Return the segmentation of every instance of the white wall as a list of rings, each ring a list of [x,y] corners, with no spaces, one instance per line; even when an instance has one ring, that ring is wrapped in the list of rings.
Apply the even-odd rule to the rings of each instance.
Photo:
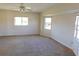
[[[39,34],[40,30],[39,32],[39,14],[37,13],[28,13],[22,14],[18,12],[12,11],[10,11],[0,10],[0,32],[1,36],[8,35],[25,35],[23,34],[27,35],[34,34]],[[24,16],[29,17],[29,22],[28,26],[15,26],[14,23],[14,17],[16,17],[17,16]]]

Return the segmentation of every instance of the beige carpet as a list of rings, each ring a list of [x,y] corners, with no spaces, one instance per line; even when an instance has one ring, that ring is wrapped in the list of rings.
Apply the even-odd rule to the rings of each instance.
[[[72,51],[66,47],[60,44],[54,40],[47,38],[39,36],[16,36],[12,37],[0,37],[0,55],[3,56],[70,56],[74,55]]]

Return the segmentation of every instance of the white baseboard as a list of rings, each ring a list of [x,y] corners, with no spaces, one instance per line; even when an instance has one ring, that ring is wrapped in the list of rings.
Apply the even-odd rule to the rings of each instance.
[[[10,36],[37,36],[41,34],[23,34],[21,35],[0,35],[1,37]]]

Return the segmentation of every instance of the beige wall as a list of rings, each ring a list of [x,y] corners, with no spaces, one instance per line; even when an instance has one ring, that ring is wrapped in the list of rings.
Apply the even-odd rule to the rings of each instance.
[[[31,13],[21,14],[17,12],[11,11],[0,10],[0,36],[9,35],[20,35],[24,34],[22,35],[27,34],[25,35],[32,34],[39,34],[40,32],[40,35],[47,36],[52,38],[64,45],[72,49],[73,49],[73,50],[77,56],[78,54],[79,42],[75,39],[74,38],[75,21],[76,19],[75,17],[78,15],[74,13],[79,11],[77,10],[78,11],[74,10],[72,11],[71,9],[79,8],[79,6],[76,6],[79,5],[79,4],[75,4],[76,5],[71,4],[65,4],[63,5],[59,5],[61,6],[60,8],[57,6],[56,5],[53,9],[53,7],[43,12],[39,15],[38,13]],[[25,27],[24,25],[24,27],[20,26],[21,27],[14,26],[14,20],[13,18],[17,16],[28,16],[29,18],[29,25]],[[52,16],[52,29],[50,30],[45,30],[44,27],[44,16]],[[69,11],[67,10],[67,11],[65,9],[68,9],[69,9],[69,10]],[[65,10],[65,11],[63,11],[63,10]]]
[[[6,28],[7,22],[7,21],[6,17],[7,19],[6,15],[6,11],[2,11],[1,9],[0,14],[0,36],[6,35],[7,33],[7,26]]]
[[[62,7],[58,6],[54,6],[57,7],[55,13],[53,10],[55,9],[53,7],[41,13],[41,25],[40,30],[41,28],[40,34],[46,36],[51,36],[51,38],[52,38],[64,45],[72,49],[77,56],[78,54],[79,43],[75,38],[74,40],[74,35],[75,23],[77,14],[76,14],[78,11],[78,9],[74,10],[71,10],[79,7],[75,7],[78,5],[79,5],[79,4],[74,4],[76,5],[72,4],[64,4],[62,5],[60,6]],[[52,16],[52,29],[50,31],[43,29],[43,24],[44,26],[43,19],[44,16]],[[68,10],[66,9],[71,8]],[[67,10],[64,10],[65,9]]]
[[[47,36],[51,36],[53,38],[57,41],[61,43],[70,48],[72,48],[72,45],[74,37],[74,33],[75,19],[75,15],[73,14],[63,14],[65,15],[52,16],[52,29],[50,30],[46,30],[43,28],[44,22],[43,24],[43,19],[41,19],[41,35]],[[43,15],[42,17],[44,17]]]
[[[41,14],[40,15],[40,35],[47,36],[47,37],[51,37],[51,30],[44,29],[44,18],[45,16]]]
[[[75,20],[75,16],[72,14],[63,14],[65,15],[61,15],[52,17],[52,33],[51,31],[52,39],[53,37],[56,41],[60,42],[66,46],[70,48],[72,48],[72,45],[74,37],[74,28]]]
[[[39,34],[40,30],[39,32],[39,14],[37,13],[28,13],[22,14],[14,11],[10,11],[0,10],[0,34],[1,36],[6,35],[25,35],[23,34],[27,35],[34,34]],[[16,17],[17,16],[24,16],[29,17],[29,25],[27,26],[14,26],[14,17]]]

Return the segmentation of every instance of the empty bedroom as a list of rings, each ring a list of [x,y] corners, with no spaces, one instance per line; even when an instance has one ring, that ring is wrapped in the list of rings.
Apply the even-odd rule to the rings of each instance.
[[[0,56],[78,56],[79,54],[79,26],[78,28],[79,24],[79,3],[0,3]]]

